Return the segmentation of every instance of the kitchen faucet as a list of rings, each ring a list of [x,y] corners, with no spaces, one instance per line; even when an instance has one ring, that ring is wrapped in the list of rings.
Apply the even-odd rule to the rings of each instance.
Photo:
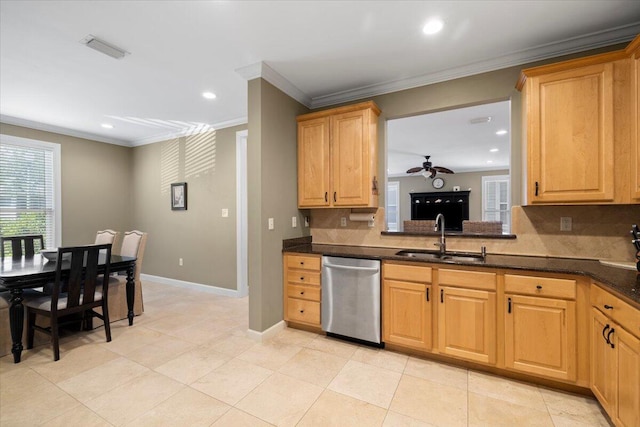
[[[438,225],[441,219],[440,229],[441,233],[440,242],[433,245],[439,246],[440,250],[440,256],[444,256],[446,252],[445,227],[445,219],[443,214],[439,213],[436,218],[435,223],[434,231],[438,231]]]

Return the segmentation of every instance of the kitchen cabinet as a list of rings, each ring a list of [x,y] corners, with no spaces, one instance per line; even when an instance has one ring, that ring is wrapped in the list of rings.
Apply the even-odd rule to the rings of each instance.
[[[396,344],[407,347],[422,350],[432,350],[432,301],[433,297],[431,284],[432,272],[430,267],[409,265],[396,263],[383,263],[383,342],[390,344]]]
[[[527,149],[527,204],[626,204],[640,201],[640,180],[637,167],[637,113],[633,103],[638,93],[633,78],[635,68],[630,53],[624,50],[602,54],[523,70],[517,87],[523,91],[523,111],[525,115],[525,138]]]
[[[634,201],[640,202],[640,35],[628,46],[627,50],[632,59],[632,72],[631,76],[633,97],[632,108],[630,112],[630,119],[633,126],[631,141],[632,141],[631,160],[631,169],[632,179],[631,196]]]
[[[505,339],[505,368],[570,381],[576,380],[576,296],[576,282],[573,280],[506,274],[504,303],[506,308],[504,317]]]
[[[380,110],[372,101],[352,105],[298,116],[298,208],[355,207],[378,207],[377,152],[377,123]]]
[[[639,337],[640,325],[640,312],[596,285],[592,285],[591,294],[592,313],[591,322],[591,389],[616,426],[640,426],[640,341]]]
[[[321,281],[320,277],[321,273],[321,258],[317,255],[285,254],[283,259],[284,267],[284,319],[288,322],[293,322],[308,326],[320,328],[321,323]]]
[[[438,296],[438,349],[440,353],[486,364],[496,364],[496,274],[488,272],[440,269],[438,273],[439,292]]]

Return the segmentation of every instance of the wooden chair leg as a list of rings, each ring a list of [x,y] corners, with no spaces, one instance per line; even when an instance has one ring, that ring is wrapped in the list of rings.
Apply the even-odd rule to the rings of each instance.
[[[36,313],[29,310],[27,310],[27,349],[31,349],[33,348],[34,338],[34,334],[35,330],[34,325],[35,325]]]
[[[51,316],[51,331],[52,343],[54,354],[54,361],[58,361],[60,358],[59,341],[58,320],[55,316]]]
[[[107,304],[103,302],[102,307],[102,313],[104,324],[107,342],[111,342],[111,337],[110,322],[109,317],[108,308]]]

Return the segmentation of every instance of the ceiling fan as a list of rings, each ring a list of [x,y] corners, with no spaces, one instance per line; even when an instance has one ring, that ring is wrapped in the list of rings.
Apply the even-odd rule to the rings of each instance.
[[[426,174],[430,174],[430,178],[434,178],[437,173],[444,173],[453,174],[454,172],[447,168],[439,166],[432,166],[432,162],[429,160],[430,156],[424,156],[426,160],[421,167],[416,167],[408,169],[406,173],[410,174],[418,172],[424,170]]]

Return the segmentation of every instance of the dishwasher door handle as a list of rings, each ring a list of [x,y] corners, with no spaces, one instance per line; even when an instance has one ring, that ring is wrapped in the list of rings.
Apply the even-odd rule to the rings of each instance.
[[[328,268],[332,268],[344,270],[368,271],[373,272],[378,272],[380,268],[376,267],[368,267],[348,266],[338,265],[327,263],[326,262],[323,266]]]

